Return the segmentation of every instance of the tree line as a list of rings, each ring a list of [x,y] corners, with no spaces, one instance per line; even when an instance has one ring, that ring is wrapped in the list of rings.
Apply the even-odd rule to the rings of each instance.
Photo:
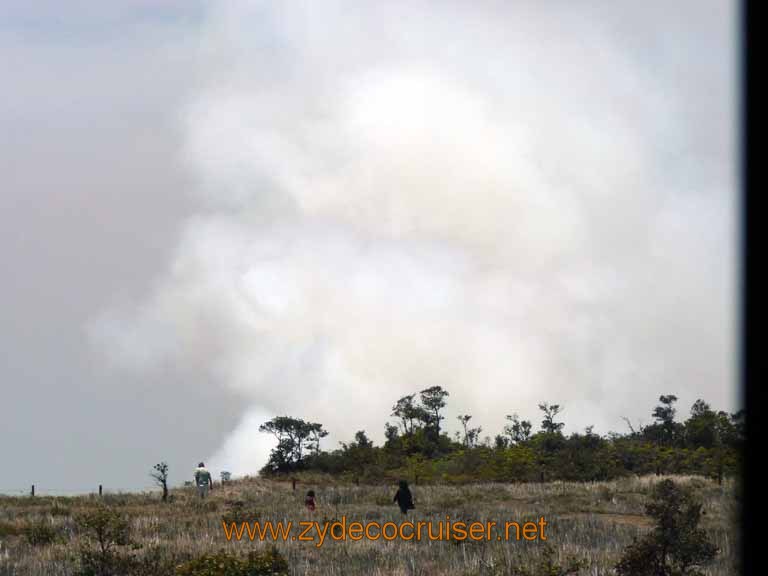
[[[446,432],[444,410],[449,393],[440,386],[433,386],[402,397],[392,405],[391,421],[385,423],[384,444],[375,446],[364,429],[357,431],[351,442],[343,442],[334,450],[321,450],[320,441],[328,434],[322,424],[287,416],[278,416],[261,425],[260,431],[274,435],[277,443],[261,473],[267,475],[279,475],[303,470],[321,472],[367,482],[384,481],[405,477],[424,482],[437,481],[457,482],[476,481],[534,481],[563,480],[590,481],[607,480],[630,474],[700,474],[719,479],[738,473],[745,428],[745,411],[730,413],[714,410],[701,398],[693,404],[686,420],[677,421],[676,395],[662,395],[651,413],[653,423],[636,428],[625,418],[629,432],[597,435],[591,425],[582,432],[563,434],[565,424],[559,416],[565,408],[559,404],[540,403],[541,420],[536,431],[532,422],[513,414],[507,415],[504,428],[492,438],[488,435],[481,437],[482,427],[473,427],[470,413],[457,416],[459,428],[452,436]]]

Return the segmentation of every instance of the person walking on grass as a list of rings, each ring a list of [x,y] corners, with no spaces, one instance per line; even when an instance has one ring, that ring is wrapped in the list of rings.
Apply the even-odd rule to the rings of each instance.
[[[305,500],[305,506],[310,513],[314,512],[316,508],[315,493],[313,490],[309,490],[306,495]]]
[[[407,515],[407,511],[415,508],[412,495],[406,480],[399,480],[399,487],[394,497],[394,502],[398,504],[402,514]]]
[[[194,474],[195,483],[197,487],[200,498],[203,499],[207,496],[209,490],[213,490],[213,483],[211,474],[205,467],[204,463],[200,462]]]

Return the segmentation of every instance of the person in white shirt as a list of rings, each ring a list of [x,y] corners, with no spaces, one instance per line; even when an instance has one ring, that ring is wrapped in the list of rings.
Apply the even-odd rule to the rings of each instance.
[[[205,467],[204,463],[200,462],[194,474],[195,483],[198,489],[198,493],[201,499],[206,497],[209,490],[213,490],[213,483],[211,474]]]

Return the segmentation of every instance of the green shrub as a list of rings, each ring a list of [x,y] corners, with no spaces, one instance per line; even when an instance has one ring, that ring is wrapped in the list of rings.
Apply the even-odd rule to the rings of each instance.
[[[656,527],[642,539],[634,541],[625,551],[616,568],[618,576],[698,576],[703,574],[698,567],[711,563],[717,552],[717,548],[709,542],[704,531],[698,527],[702,510],[702,504],[694,500],[691,490],[684,490],[670,480],[665,480],[654,487],[651,501],[646,507],[646,513],[656,519]]]
[[[24,535],[28,543],[33,546],[47,546],[61,539],[61,535],[59,531],[50,524],[44,521],[39,521],[25,527],[23,530]]]
[[[81,547],[74,558],[76,566],[72,576],[175,576],[175,570],[178,565],[190,559],[190,554],[186,552],[180,552],[167,546],[150,546],[143,554],[133,554],[127,550],[122,549],[108,550],[104,552],[93,548]],[[136,552],[144,547],[133,543],[131,551]]]
[[[289,567],[284,557],[274,547],[261,553],[251,552],[246,556],[242,557],[221,551],[217,553],[207,554],[185,563],[176,568],[176,576],[280,576],[287,575]]]
[[[75,524],[84,540],[79,549],[79,565],[76,576],[115,576],[129,574],[133,563],[132,559],[127,555],[122,553],[119,548],[130,543],[129,532],[130,526],[127,518],[116,510],[103,505],[82,513],[75,516]]]
[[[107,506],[100,506],[76,515],[74,519],[77,528],[81,535],[94,544],[102,551],[110,550],[115,546],[125,545],[129,543],[129,530],[130,526],[127,518],[116,510]]]

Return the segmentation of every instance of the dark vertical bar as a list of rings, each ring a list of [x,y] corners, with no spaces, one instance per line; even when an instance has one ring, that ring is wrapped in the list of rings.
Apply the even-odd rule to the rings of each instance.
[[[746,446],[742,448],[742,477],[736,480],[743,482],[744,504],[742,508],[742,536],[741,540],[742,574],[757,574],[754,550],[759,549],[759,544],[755,536],[760,533],[756,511],[758,500],[757,495],[762,493],[760,471],[755,463],[761,460],[756,455],[762,447],[755,442],[755,435],[760,422],[755,416],[760,413],[756,392],[763,380],[759,360],[764,358],[764,350],[758,348],[760,320],[763,316],[762,310],[758,311],[765,297],[764,286],[758,288],[757,261],[758,232],[764,231],[758,211],[758,196],[755,176],[759,171],[751,169],[758,164],[754,160],[759,149],[755,144],[757,131],[750,127],[757,124],[757,107],[753,103],[758,84],[749,75],[754,60],[751,54],[755,52],[758,27],[754,26],[756,14],[755,3],[744,0],[740,4],[736,38],[740,40],[740,72],[741,76],[739,100],[739,117],[741,133],[740,148],[740,179],[742,198],[740,218],[741,230],[741,268],[739,276],[741,281],[740,324],[741,328],[740,367],[742,386],[742,403],[746,413]]]
[[[103,496],[102,495],[102,486],[103,485],[99,484],[99,497]]]
[[[31,496],[34,497],[35,495],[35,486],[33,483],[31,486]]]

